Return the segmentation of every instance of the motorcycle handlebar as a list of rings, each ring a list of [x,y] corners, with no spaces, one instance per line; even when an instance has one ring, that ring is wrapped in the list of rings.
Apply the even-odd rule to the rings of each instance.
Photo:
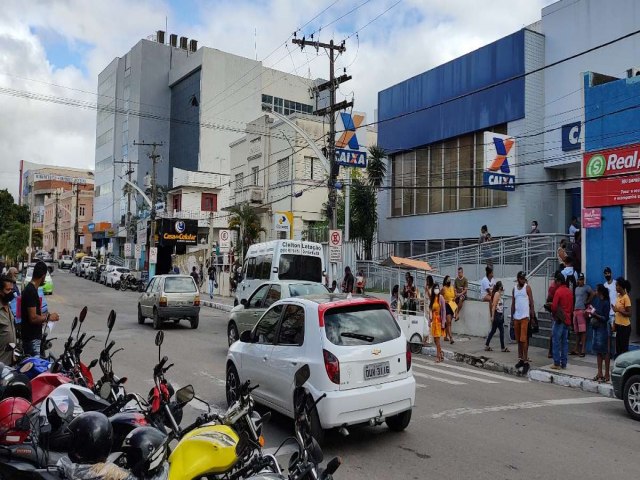
[[[115,341],[113,339],[105,349],[106,353],[110,353],[109,352],[114,345],[115,345]]]

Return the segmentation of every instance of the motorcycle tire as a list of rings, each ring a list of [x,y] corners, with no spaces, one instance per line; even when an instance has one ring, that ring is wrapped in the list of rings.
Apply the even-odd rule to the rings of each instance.
[[[120,281],[116,281],[116,282],[112,284],[112,287],[117,290],[120,289],[121,282]]]
[[[121,291],[125,291],[127,290],[127,286],[126,282],[121,282],[120,285],[120,289]]]

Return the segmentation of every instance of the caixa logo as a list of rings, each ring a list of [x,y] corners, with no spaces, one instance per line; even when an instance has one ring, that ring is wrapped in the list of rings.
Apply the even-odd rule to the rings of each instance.
[[[175,230],[178,234],[184,233],[184,232],[186,229],[186,225],[184,221],[180,220],[179,220],[177,221],[176,221],[174,226]]]

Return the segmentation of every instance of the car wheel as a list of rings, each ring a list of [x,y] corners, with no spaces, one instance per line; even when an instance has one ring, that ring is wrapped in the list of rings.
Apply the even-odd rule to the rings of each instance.
[[[240,379],[236,368],[233,364],[229,364],[227,367],[225,388],[226,394],[227,403],[229,407],[239,398],[240,392]]]
[[[411,420],[412,410],[408,410],[387,418],[386,417],[385,421],[389,429],[393,431],[398,432],[402,431],[407,428]]]
[[[320,445],[323,445],[325,438],[325,431],[322,427],[319,416],[316,406],[313,407],[309,414],[310,432],[311,434],[316,440]],[[297,405],[294,405],[294,410],[297,410]],[[295,398],[294,401],[295,404]]]
[[[230,346],[234,343],[239,339],[239,335],[237,327],[235,323],[236,322],[230,321],[228,327],[228,345]]]
[[[625,407],[630,417],[637,421],[640,421],[640,375],[635,374],[631,376],[625,383],[623,391],[623,399]]]
[[[416,334],[413,334],[410,340],[410,349],[411,353],[416,354],[417,354],[421,353],[422,349],[422,338],[418,333],[414,333]]]
[[[153,327],[156,331],[157,330],[161,329],[162,324],[162,320],[159,316],[157,309],[154,308],[153,313]]]
[[[144,324],[145,322],[145,318],[142,314],[141,307],[139,303],[138,305],[138,324]]]
[[[197,329],[199,324],[199,315],[196,315],[190,319],[190,324],[192,329]]]

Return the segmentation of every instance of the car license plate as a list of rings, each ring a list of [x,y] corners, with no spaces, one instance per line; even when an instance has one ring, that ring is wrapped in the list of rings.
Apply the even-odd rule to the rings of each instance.
[[[389,375],[390,373],[390,366],[389,362],[382,362],[378,363],[365,365],[364,370],[364,376],[365,380],[368,380]]]

